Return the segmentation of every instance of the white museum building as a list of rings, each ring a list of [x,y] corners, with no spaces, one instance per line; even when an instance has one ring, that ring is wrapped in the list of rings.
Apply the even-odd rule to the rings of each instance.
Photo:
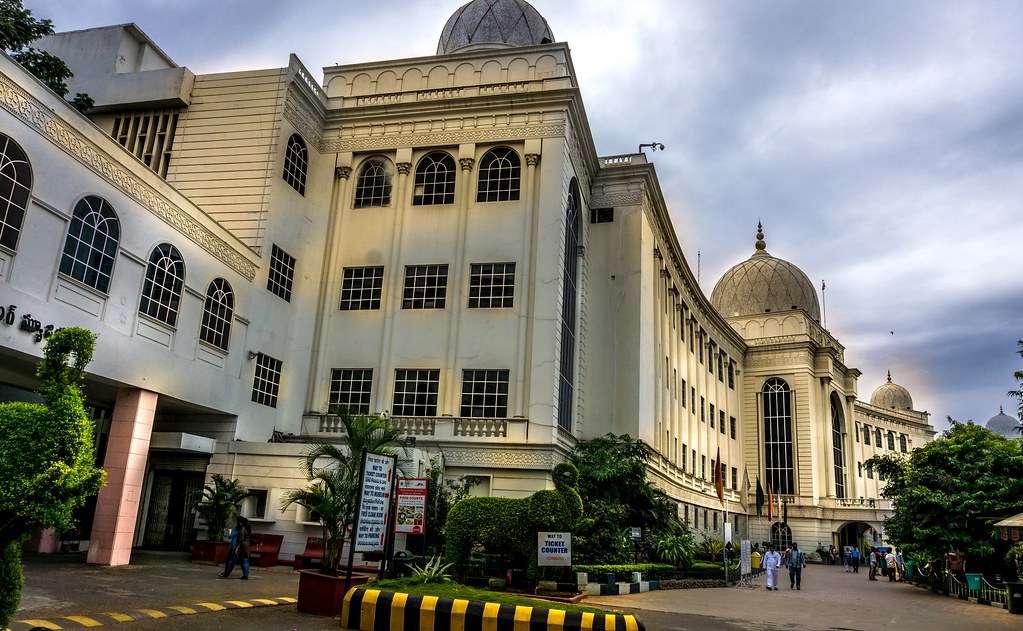
[[[881,520],[890,510],[866,461],[876,453],[907,453],[935,435],[925,412],[916,411],[908,390],[888,380],[865,402],[858,399],[858,370],[845,364],[844,347],[822,324],[815,287],[799,267],[770,253],[759,228],[749,257],[725,273],[708,296],[695,280],[675,232],[653,165],[644,154],[597,156],[568,45],[557,41],[544,18],[524,0],[472,0],[447,19],[434,55],[327,67],[320,82],[293,54],[284,67],[200,75],[178,65],[133,23],[57,34],[36,44],[64,58],[75,74],[70,91],[90,93],[96,105],[84,116],[8,58],[0,58],[0,400],[34,400],[34,367],[50,327],[84,326],[100,336],[86,386],[108,482],[76,531],[40,544],[87,547],[91,563],[126,564],[133,548],[185,549],[200,527],[192,511],[193,493],[214,472],[236,478],[253,493],[243,506],[258,531],[285,535],[282,559],[296,554],[320,529],[300,508],[281,509],[282,494],[305,485],[299,462],[311,442],[344,441],[330,405],[389,415],[416,442],[415,463],[438,457],[448,477],[481,476],[474,493],[518,497],[553,486],[550,471],[579,442],[611,432],[639,437],[651,447],[650,476],[678,504],[679,516],[698,531],[721,534],[725,517],[753,540],[798,541],[806,549],[883,536]],[[782,498],[788,523],[756,516],[747,476]],[[724,507],[712,485],[714,467],[725,472]],[[750,234],[720,236],[734,243],[754,236]]]

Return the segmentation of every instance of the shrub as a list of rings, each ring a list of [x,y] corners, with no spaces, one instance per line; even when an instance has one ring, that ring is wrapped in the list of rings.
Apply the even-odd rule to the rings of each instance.
[[[588,564],[574,565],[572,569],[575,572],[583,572],[588,573],[591,581],[604,574],[614,574],[617,580],[628,580],[632,572],[641,572],[643,580],[659,580],[679,577],[682,573],[678,568],[670,564],[658,563],[637,563],[635,564]]]
[[[21,564],[21,542],[14,541],[9,543],[0,550],[0,627],[5,628],[17,610],[24,581]]]
[[[683,534],[663,534],[656,537],[653,542],[653,548],[659,560],[677,567],[686,567],[692,563],[695,551],[695,543],[692,535],[685,533]]]
[[[714,537],[708,536],[704,536],[698,547],[698,555],[702,558],[712,561],[720,559],[724,549],[724,543],[720,540]]]
[[[439,584],[451,582],[451,576],[447,573],[453,563],[442,563],[441,556],[433,556],[423,565],[409,565],[412,572],[410,581],[414,583],[428,584],[430,583]]]
[[[206,485],[199,493],[199,498],[195,505],[195,509],[199,516],[206,522],[208,530],[208,539],[212,541],[223,541],[224,532],[231,518],[237,511],[237,506],[247,495],[247,491],[241,486],[237,480],[231,480],[219,474],[213,474],[211,483]]]

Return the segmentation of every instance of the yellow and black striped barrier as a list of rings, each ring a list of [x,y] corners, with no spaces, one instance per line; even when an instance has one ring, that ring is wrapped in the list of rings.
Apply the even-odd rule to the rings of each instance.
[[[564,610],[417,595],[356,587],[351,589],[344,598],[341,619],[342,628],[360,631],[645,631],[645,627],[635,616],[628,614],[598,614]]]

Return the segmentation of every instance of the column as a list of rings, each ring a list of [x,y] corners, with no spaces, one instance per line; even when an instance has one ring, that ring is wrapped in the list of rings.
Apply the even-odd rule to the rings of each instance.
[[[460,413],[459,400],[459,388],[462,378],[459,368],[460,317],[465,308],[463,280],[466,263],[465,256],[470,195],[473,187],[473,176],[475,144],[464,144],[459,147],[459,163],[461,172],[457,198],[459,221],[456,246],[450,272],[450,277],[448,285],[451,289],[451,299],[452,311],[449,321],[447,336],[447,351],[442,373],[447,379],[438,402],[438,413],[442,414],[446,412],[457,417]]]
[[[142,389],[120,389],[117,394],[103,467],[107,472],[106,484],[99,492],[88,554],[88,562],[103,565],[124,565],[129,563],[145,472],[158,395]]]
[[[382,299],[384,322],[380,345],[379,368],[375,377],[375,389],[376,405],[374,409],[380,412],[391,409],[390,391],[395,368],[391,356],[391,349],[395,318],[401,304],[401,296],[404,271],[401,265],[405,231],[406,206],[410,203],[409,185],[412,168],[412,149],[398,149],[396,156],[396,171],[397,175],[392,196],[395,212],[392,225],[392,234],[387,266],[384,271],[384,283]]]
[[[525,153],[526,171],[522,180],[524,187],[524,212],[523,245],[522,253],[517,266],[517,284],[521,289],[522,298],[517,298],[516,302],[519,312],[518,341],[515,382],[516,393],[515,416],[529,418],[528,377],[528,348],[531,337],[530,320],[532,316],[532,298],[534,277],[533,264],[537,239],[538,209],[534,203],[536,168],[540,160],[540,153]]]

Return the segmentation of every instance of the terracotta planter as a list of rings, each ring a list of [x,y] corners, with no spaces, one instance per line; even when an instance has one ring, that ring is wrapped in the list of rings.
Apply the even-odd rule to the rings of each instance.
[[[318,570],[300,570],[300,575],[297,608],[299,612],[323,616],[336,616],[340,615],[344,593],[345,579],[343,571],[339,577],[325,574]],[[370,580],[371,576],[364,574],[353,573],[351,584],[353,586],[364,584]]]
[[[205,540],[205,541],[194,541],[191,548],[192,553],[191,560],[216,564],[224,564],[228,558],[229,546],[229,542],[217,542]]]

